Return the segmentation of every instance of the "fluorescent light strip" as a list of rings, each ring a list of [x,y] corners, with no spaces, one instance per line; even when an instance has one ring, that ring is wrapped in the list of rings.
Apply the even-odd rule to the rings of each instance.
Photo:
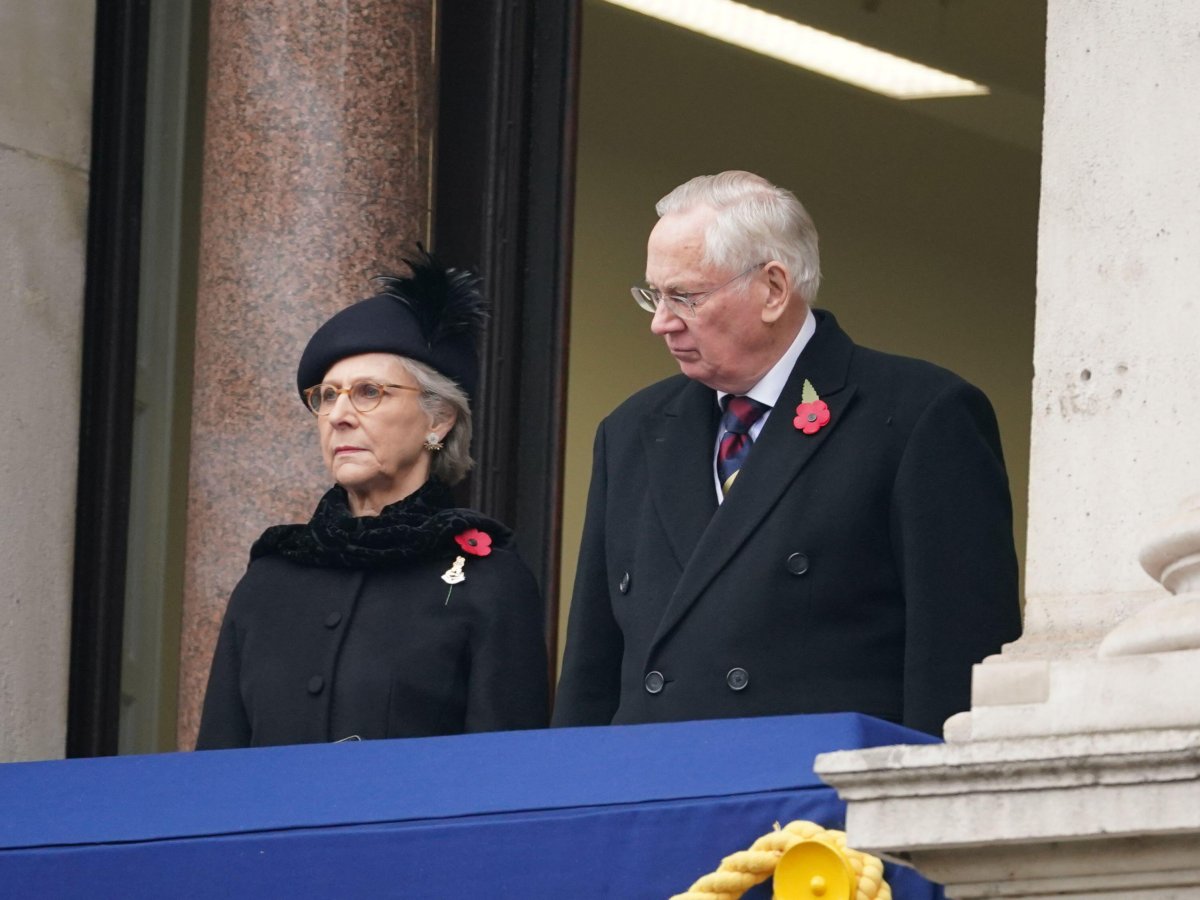
[[[989,94],[988,87],[969,80],[796,22],[732,0],[606,0],[611,3],[832,78],[887,96],[903,100]]]

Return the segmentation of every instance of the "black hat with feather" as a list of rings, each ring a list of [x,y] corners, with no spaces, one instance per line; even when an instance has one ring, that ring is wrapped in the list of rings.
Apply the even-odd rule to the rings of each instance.
[[[382,291],[376,296],[359,301],[335,314],[315,332],[301,356],[296,381],[299,392],[320,383],[333,365],[346,357],[375,352],[390,353],[422,362],[456,382],[473,401],[478,384],[479,362],[477,345],[486,317],[486,305],[480,290],[481,279],[472,271],[445,267],[418,245],[418,259],[405,261],[412,273],[408,276],[379,276]]]

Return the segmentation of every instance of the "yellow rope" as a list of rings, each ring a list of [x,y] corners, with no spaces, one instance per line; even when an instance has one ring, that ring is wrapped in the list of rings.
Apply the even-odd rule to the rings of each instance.
[[[783,854],[794,845],[804,840],[817,840],[828,844],[848,862],[856,877],[855,900],[891,900],[891,889],[883,878],[883,864],[877,857],[847,847],[844,832],[825,828],[808,821],[798,820],[789,823],[781,829],[777,822],[773,831],[757,839],[748,850],[738,851],[723,859],[718,869],[700,878],[685,892],[674,896],[669,900],[739,900],[746,891],[770,878]]]

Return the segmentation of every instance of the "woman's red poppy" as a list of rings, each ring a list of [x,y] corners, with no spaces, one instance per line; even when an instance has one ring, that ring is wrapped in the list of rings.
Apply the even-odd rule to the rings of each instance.
[[[490,556],[492,540],[487,533],[471,528],[456,536],[455,540],[464,553],[477,556]]]

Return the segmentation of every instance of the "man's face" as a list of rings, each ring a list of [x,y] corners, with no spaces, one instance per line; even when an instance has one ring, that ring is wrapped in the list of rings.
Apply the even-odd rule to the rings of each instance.
[[[670,303],[660,303],[651,323],[652,333],[661,336],[685,375],[714,389],[740,394],[751,388],[774,363],[768,329],[762,319],[757,272],[750,273],[704,298],[693,319],[683,318],[672,311]],[[646,278],[648,285],[668,294],[695,294],[721,286],[740,273],[714,267],[704,261],[704,233],[717,213],[709,207],[699,207],[689,211],[661,217],[648,240]]]

